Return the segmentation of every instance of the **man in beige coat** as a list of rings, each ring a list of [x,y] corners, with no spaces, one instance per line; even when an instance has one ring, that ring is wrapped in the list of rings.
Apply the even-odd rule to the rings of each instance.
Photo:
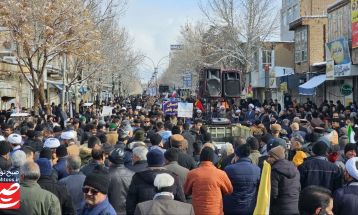
[[[174,188],[174,184],[175,180],[171,175],[166,173],[161,173],[163,174],[158,174],[155,178],[154,183],[157,193],[152,200],[147,201],[137,204],[134,215],[144,215],[149,214],[147,215],[153,214],[157,215],[178,214],[194,215],[194,210],[191,204],[181,202],[174,200],[173,190]]]

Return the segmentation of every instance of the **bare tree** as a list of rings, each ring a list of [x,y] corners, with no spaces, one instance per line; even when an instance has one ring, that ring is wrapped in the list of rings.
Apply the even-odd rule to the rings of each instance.
[[[10,32],[10,40],[16,44],[17,63],[24,78],[32,88],[34,96],[34,102],[35,110],[38,110],[40,105],[45,109],[46,98],[44,92],[45,69],[48,64],[63,55],[76,56],[87,59],[96,58],[98,53],[92,48],[98,46],[98,39],[99,33],[88,10],[81,0],[60,0],[56,1],[38,0],[5,0],[0,2],[0,25],[6,27]],[[29,75],[24,71],[23,66],[28,67]]]
[[[239,61],[233,65],[233,66],[237,66],[238,64],[245,65],[245,72],[250,72],[252,69],[254,61],[254,54],[261,45],[264,42],[277,36],[279,28],[279,24],[278,20],[279,16],[279,11],[277,8],[277,0],[210,0],[205,3],[201,2],[199,5],[208,22],[207,39],[206,44],[209,48],[209,54],[213,55],[217,57],[217,62],[224,62],[223,66],[232,66],[227,60],[233,59],[231,62]]]

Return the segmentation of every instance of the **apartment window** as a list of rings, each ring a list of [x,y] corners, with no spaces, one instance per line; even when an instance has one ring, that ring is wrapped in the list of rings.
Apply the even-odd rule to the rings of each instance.
[[[289,8],[288,10],[287,17],[287,21],[290,23],[292,20],[292,14],[293,16],[292,12],[292,8]]]
[[[308,28],[304,27],[300,29],[298,29],[295,33],[295,61],[296,63],[303,62],[307,61],[307,29]]]
[[[263,50],[262,53],[262,68],[265,68],[265,65],[267,65],[271,66],[272,62],[272,51],[270,50]]]
[[[287,23],[287,19],[286,14],[284,11],[282,15],[283,21],[283,25],[285,25],[286,27]]]
[[[296,20],[299,16],[298,17],[299,12],[298,9],[298,5],[297,4],[293,6],[293,16],[292,20]]]

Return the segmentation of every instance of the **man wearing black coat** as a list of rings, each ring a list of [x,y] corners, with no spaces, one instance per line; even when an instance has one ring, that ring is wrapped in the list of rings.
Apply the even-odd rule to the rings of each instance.
[[[105,155],[104,151],[101,147],[97,146],[98,147],[93,148],[91,152],[92,160],[87,164],[83,166],[80,170],[83,174],[87,176],[88,175],[93,172],[93,171],[97,166],[101,166],[104,167]]]
[[[181,182],[178,177],[178,176],[172,173],[163,167],[164,163],[164,156],[162,152],[156,148],[152,150],[147,153],[148,169],[141,172],[135,173],[132,179],[128,192],[126,202],[126,209],[127,215],[131,215],[134,214],[135,210],[137,204],[145,201],[152,200],[156,193],[156,190],[154,184],[154,180],[157,174],[163,173],[167,173],[171,175],[175,178],[175,181],[173,191],[174,199],[185,203],[185,196]]]
[[[326,157],[328,149],[328,145],[322,141],[315,142],[312,147],[312,150],[315,156],[310,157],[305,160],[298,168],[301,176],[301,183],[302,189],[310,185],[315,185],[325,187],[333,192],[337,189],[341,187],[342,183],[342,174],[338,166],[328,161]]]
[[[270,214],[281,215],[295,215],[299,214],[298,206],[300,190],[301,190],[300,179],[300,175],[297,169],[292,162],[285,159],[285,150],[282,146],[278,146],[271,149],[268,153],[269,156],[267,161],[272,165],[271,174],[271,191],[270,210]]]
[[[131,183],[134,172],[128,169],[124,165],[124,160],[125,154],[124,150],[120,148],[116,148],[110,153],[109,157],[110,165],[109,169],[110,183],[108,191],[108,197],[109,201],[115,210],[118,215],[126,214],[126,199],[128,190]]]

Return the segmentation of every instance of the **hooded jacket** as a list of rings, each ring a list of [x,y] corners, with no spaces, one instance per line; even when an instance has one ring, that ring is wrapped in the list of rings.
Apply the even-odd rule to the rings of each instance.
[[[271,177],[271,187],[270,214],[274,214],[277,215],[281,214],[286,215],[295,214],[299,214],[298,206],[299,196],[301,188],[300,181],[300,174],[296,167],[295,167],[293,163],[285,159],[277,160],[272,166]]]
[[[137,204],[145,201],[152,200],[155,194],[156,194],[156,190],[154,184],[154,180],[157,174],[167,173],[173,176],[175,180],[173,191],[174,196],[175,200],[182,201],[180,202],[185,202],[185,197],[182,184],[180,181],[178,176],[164,168],[159,168],[157,169],[150,169],[140,172],[134,173],[128,192],[126,202],[126,207],[127,215],[134,214],[135,210]]]

